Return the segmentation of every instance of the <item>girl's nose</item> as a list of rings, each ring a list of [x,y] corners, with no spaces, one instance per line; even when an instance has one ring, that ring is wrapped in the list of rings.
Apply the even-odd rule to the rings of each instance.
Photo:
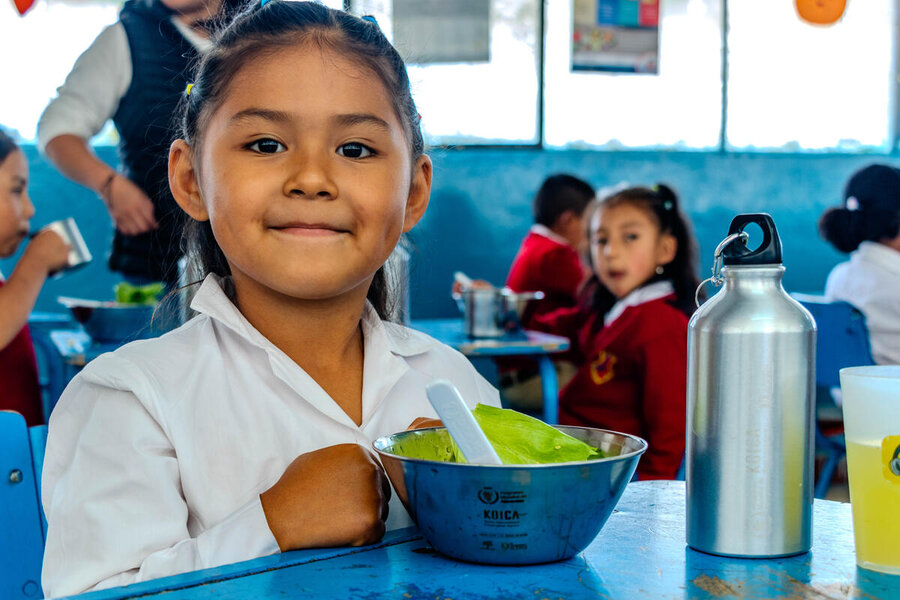
[[[299,197],[313,199],[317,198],[326,199],[334,198],[337,194],[337,188],[330,165],[330,161],[328,156],[317,155],[313,153],[303,153],[295,163],[293,171],[286,181],[284,192],[286,196]]]
[[[34,206],[30,199],[30,197],[27,192],[23,192],[23,218],[26,220],[30,220],[34,215],[36,211]]]

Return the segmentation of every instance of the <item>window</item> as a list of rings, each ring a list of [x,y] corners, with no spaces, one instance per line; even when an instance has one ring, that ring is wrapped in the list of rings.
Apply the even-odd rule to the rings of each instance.
[[[55,95],[56,89],[64,80],[78,56],[87,48],[104,27],[116,21],[119,8],[119,3],[90,0],[74,3],[60,3],[37,0],[31,10],[20,17],[11,2],[0,2],[0,78],[4,88],[0,102],[0,124],[17,132],[22,139],[29,141],[36,139],[37,123],[44,108]]]
[[[547,0],[545,80],[545,143],[555,147],[600,147],[611,149],[626,147],[694,149],[716,148],[719,144],[721,121],[721,18],[719,0],[663,0],[660,7],[659,75],[586,72],[571,72],[572,0]]]
[[[796,15],[793,3],[782,0],[755,0],[751,2],[729,2],[729,53],[727,115],[727,149],[831,150],[835,151],[890,150],[890,124],[893,108],[893,68],[896,0],[869,0],[848,2],[842,21],[830,26],[816,26],[804,22]]]
[[[799,20],[792,0],[664,0],[660,3],[659,74],[572,71],[572,0],[322,0],[334,9],[349,5],[354,14],[372,14],[389,39],[394,39],[393,11],[412,6],[428,26],[439,27],[447,20],[431,19],[423,3],[449,11],[464,5],[488,7],[487,59],[416,63],[428,51],[420,45],[427,36],[400,37],[396,45],[406,61],[427,144],[436,145],[544,145],[558,148],[848,152],[889,152],[895,140],[898,0],[852,0],[842,20],[831,26],[814,26]],[[35,138],[38,119],[77,57],[104,27],[116,21],[122,0],[39,0],[23,18],[17,14],[11,2],[0,3],[0,76],[4,86],[0,109],[0,123],[29,141]],[[723,22],[728,18],[727,65],[722,65]],[[114,130],[110,126],[94,142],[114,142]],[[453,28],[435,29],[435,37],[446,36]],[[541,58],[542,25],[545,55]]]
[[[416,56],[420,49],[398,45],[398,50],[407,62],[414,100],[422,116],[422,127],[427,143],[432,145],[495,144],[538,144],[538,41],[540,0],[490,0],[490,60],[486,62],[465,62],[446,64],[415,64]],[[391,0],[354,0],[351,10],[355,15],[372,14],[392,42]]]

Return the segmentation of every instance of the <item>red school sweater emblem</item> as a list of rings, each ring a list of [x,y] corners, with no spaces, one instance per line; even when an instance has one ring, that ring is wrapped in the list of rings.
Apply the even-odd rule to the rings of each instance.
[[[614,376],[614,365],[617,361],[617,357],[605,351],[601,351],[595,360],[590,363],[590,372],[591,378],[596,385],[601,385],[611,380]]]

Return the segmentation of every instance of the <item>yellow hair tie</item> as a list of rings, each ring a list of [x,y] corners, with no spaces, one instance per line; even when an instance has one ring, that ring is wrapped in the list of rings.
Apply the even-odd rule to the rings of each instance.
[[[191,91],[194,85],[193,83],[188,83],[186,88],[185,93],[186,96],[190,96]]]

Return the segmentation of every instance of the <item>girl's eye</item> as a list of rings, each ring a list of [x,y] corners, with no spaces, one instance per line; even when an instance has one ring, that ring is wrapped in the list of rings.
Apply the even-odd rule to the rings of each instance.
[[[265,138],[266,139],[261,139],[251,143],[248,148],[256,152],[264,154],[272,154],[283,151],[285,148],[283,144],[273,139]]]
[[[17,196],[22,194],[24,192],[24,188],[22,187],[17,187],[12,190],[12,194]]]
[[[603,246],[607,243],[607,239],[605,238],[594,238],[594,243],[599,246]]]
[[[633,234],[626,234],[625,239],[628,241],[634,241],[638,239],[638,234],[637,234],[631,233]]]
[[[374,153],[370,148],[360,143],[351,142],[340,146],[337,151],[339,155],[349,158],[358,159],[373,155]]]

